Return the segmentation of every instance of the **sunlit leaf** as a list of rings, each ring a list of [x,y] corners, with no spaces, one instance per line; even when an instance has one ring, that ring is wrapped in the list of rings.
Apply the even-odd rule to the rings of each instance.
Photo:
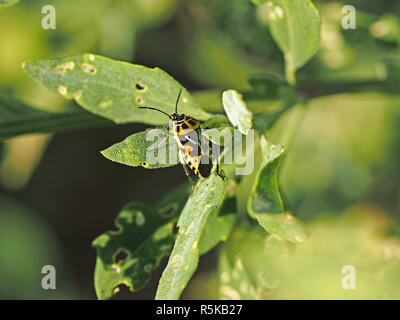
[[[102,151],[102,154],[108,159],[112,161],[131,166],[142,166],[146,168],[151,169],[173,166],[179,164],[178,147],[173,137],[169,135],[168,129],[157,128],[137,133],[132,135],[121,141]]]
[[[165,72],[158,68],[151,69],[146,67],[113,60],[104,57],[91,54],[84,54],[58,59],[53,59],[34,61],[24,63],[24,70],[32,77],[51,90],[60,94],[68,99],[74,99],[82,107],[89,111],[118,123],[139,122],[150,124],[163,124],[168,123],[168,118],[161,113],[153,110],[139,109],[139,107],[156,107],[170,114],[175,111],[175,106],[179,91],[183,89],[181,98],[179,102],[178,111],[194,117],[200,120],[208,119],[209,114],[200,109],[199,105],[195,102],[187,90],[182,87],[178,82]]]

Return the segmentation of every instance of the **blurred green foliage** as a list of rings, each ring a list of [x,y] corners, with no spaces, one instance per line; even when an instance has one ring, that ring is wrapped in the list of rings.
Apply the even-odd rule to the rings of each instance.
[[[386,234],[389,223],[379,208],[371,204],[363,204],[349,209],[344,214],[337,217],[328,214],[315,220],[308,225],[311,238],[295,248],[289,243],[274,235],[267,236],[259,230],[249,229],[237,230],[223,249],[220,260],[221,267],[218,280],[218,296],[223,299],[380,299],[399,299],[400,295],[399,257],[400,251],[400,240],[396,237],[391,237]],[[348,272],[344,267],[349,265],[355,267],[355,290],[349,289],[342,288],[343,279]]]

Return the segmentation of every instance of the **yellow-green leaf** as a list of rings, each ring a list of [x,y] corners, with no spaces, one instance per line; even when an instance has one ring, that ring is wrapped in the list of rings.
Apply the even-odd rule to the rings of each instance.
[[[131,166],[142,166],[146,168],[151,169],[173,166],[179,164],[178,147],[173,137],[169,135],[168,129],[157,128],[157,129],[148,130],[131,135],[124,140],[109,147],[101,152],[106,158],[112,161]]]
[[[168,117],[159,112],[138,108],[141,107],[156,107],[170,114],[174,112],[177,98],[180,90],[183,90],[178,107],[178,111],[202,120],[209,118],[209,114],[202,110],[187,90],[182,87],[175,79],[159,68],[149,68],[139,65],[122,62],[91,54],[85,54],[62,58],[26,62],[23,66],[25,71],[32,77],[51,90],[58,93],[68,99],[73,99],[82,107],[89,111],[118,123],[139,122],[150,124],[163,124],[168,123]]]

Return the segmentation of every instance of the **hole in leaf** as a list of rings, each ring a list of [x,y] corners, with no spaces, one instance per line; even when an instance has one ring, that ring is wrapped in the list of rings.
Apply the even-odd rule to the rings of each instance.
[[[121,250],[117,253],[115,257],[115,261],[116,263],[120,263],[124,261],[128,256],[128,252],[127,251],[122,249],[123,250]]]
[[[135,82],[135,88],[139,91],[144,91],[146,88],[147,87],[143,85],[137,82],[136,84]]]
[[[84,64],[81,65],[82,70],[86,73],[88,73],[94,75],[97,73],[97,69],[92,65],[84,63]]]
[[[121,269],[119,265],[115,264],[113,264],[110,268],[110,270],[114,272],[119,273],[121,272]]]
[[[124,282],[116,286],[113,290],[114,294],[118,294],[119,293],[123,295],[126,294],[130,292],[129,287],[130,289],[130,285],[124,281]]]
[[[143,99],[139,96],[136,97],[136,101],[138,104],[142,104],[143,103]]]

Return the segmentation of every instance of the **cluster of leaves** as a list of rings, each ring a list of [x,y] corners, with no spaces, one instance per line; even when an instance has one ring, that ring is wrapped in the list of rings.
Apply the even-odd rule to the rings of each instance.
[[[229,241],[220,255],[220,296],[226,298],[258,298],[263,296],[252,284],[252,275],[247,273],[239,251],[230,249],[244,238],[268,239],[268,245],[286,251],[296,244],[304,242],[307,236],[301,222],[285,209],[278,186],[278,175],[285,148],[281,145],[272,143],[268,138],[269,131],[285,112],[300,102],[305,103],[296,86],[296,71],[307,63],[316,53],[320,44],[321,16],[310,0],[253,0],[254,4],[267,16],[270,34],[283,54],[285,65],[285,75],[255,75],[247,80],[252,88],[241,95],[235,90],[228,90],[218,97],[226,115],[214,114],[222,110],[199,104],[195,97],[164,71],[126,63],[91,54],[76,55],[65,58],[26,62],[23,66],[25,72],[48,88],[68,99],[73,99],[83,110],[75,107],[58,114],[33,110],[16,99],[5,94],[0,95],[1,117],[0,139],[31,132],[49,132],[76,127],[113,123],[140,122],[151,125],[165,124],[165,116],[157,113],[151,113],[138,107],[158,107],[169,114],[173,113],[177,94],[182,89],[180,112],[205,121],[204,127],[212,127],[220,131],[238,129],[244,138],[253,127],[256,131],[255,156],[259,161],[256,173],[242,179],[235,175],[236,165],[224,167],[227,178],[226,182],[214,172],[208,179],[199,180],[192,193],[186,185],[173,190],[155,206],[149,206],[139,203],[130,203],[120,211],[116,220],[118,231],[108,231],[92,241],[98,253],[95,274],[95,288],[99,299],[107,299],[115,295],[120,284],[125,284],[133,291],[138,290],[144,286],[150,277],[151,271],[158,267],[162,257],[169,256],[168,264],[161,277],[156,295],[156,299],[178,299],[196,270],[200,256],[214,248],[222,241]],[[146,151],[153,142],[146,141],[146,132],[138,132],[101,152],[105,157],[113,161],[135,167],[140,166],[151,169],[171,166],[179,163],[168,158],[161,164],[153,165],[146,163]],[[267,101],[272,100],[279,101],[277,108],[249,108],[253,100]],[[246,204],[244,210],[239,208],[239,203],[243,197]],[[244,284],[236,279],[245,279],[246,290],[239,290]],[[176,142],[172,139],[167,139],[165,147]],[[118,258],[121,253],[125,255],[123,259]],[[266,288],[277,286],[273,283]],[[238,229],[231,235],[236,225]]]
[[[196,269],[199,257],[213,248],[222,240],[227,240],[237,218],[235,191],[237,177],[231,174],[227,182],[214,172],[209,179],[200,180],[185,205],[182,199],[186,199],[189,194],[182,189],[173,190],[161,204],[152,208],[136,203],[129,204],[119,214],[116,222],[119,232],[107,232],[96,239],[92,244],[99,250],[95,276],[95,286],[99,298],[110,298],[119,284],[126,284],[133,290],[141,289],[148,279],[150,271],[157,267],[162,256],[170,255],[169,263],[162,276],[156,298],[178,299]],[[177,92],[182,89],[182,103],[179,111],[205,121],[204,126],[232,130],[235,126],[243,135],[247,135],[252,126],[253,115],[248,109],[240,94],[234,90],[228,90],[223,93],[222,100],[230,124],[224,116],[210,114],[201,110],[191,95],[178,83],[163,71],[111,60],[100,56],[86,54],[59,59],[28,62],[22,66],[26,72],[50,89],[70,99],[89,111],[118,123],[139,122],[150,124],[165,124],[165,116],[137,108],[144,106],[161,106],[165,112],[172,113]],[[278,235],[294,243],[304,241],[306,236],[299,222],[284,210],[277,183],[277,174],[284,147],[270,144],[260,131],[263,162],[257,174],[248,204],[250,214],[267,232]],[[142,166],[146,168],[158,168],[179,164],[168,159],[156,165],[146,163],[146,151],[153,142],[146,140],[146,130],[133,135],[101,152],[110,160],[132,166]],[[127,253],[123,261],[116,260],[121,251]],[[39,116],[46,119],[50,113],[40,112]],[[179,229],[177,234],[172,233],[175,222]],[[172,139],[167,139],[165,146],[176,142]],[[11,115],[8,126],[12,128]]]

